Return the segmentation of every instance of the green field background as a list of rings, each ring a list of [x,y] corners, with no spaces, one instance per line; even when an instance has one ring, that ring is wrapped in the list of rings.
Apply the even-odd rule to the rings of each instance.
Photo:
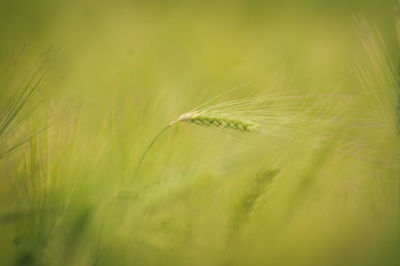
[[[380,0],[186,1],[127,1],[22,1],[0,0],[0,224],[0,265],[260,265],[373,266],[400,265],[400,141],[397,128],[398,39],[396,35],[397,2]],[[161,136],[150,150],[136,176],[134,172],[140,157],[153,137],[178,116],[221,94],[213,103],[245,98],[278,94],[295,95],[273,103],[284,107],[286,103],[299,107],[299,114],[303,119],[282,128],[280,133],[242,135],[185,123],[174,125]],[[4,126],[13,97],[29,78],[38,79],[45,71],[48,75],[9,125]],[[314,103],[300,95],[328,95],[320,100],[331,115],[329,126],[300,111]],[[9,152],[9,148],[21,142],[18,147]]]

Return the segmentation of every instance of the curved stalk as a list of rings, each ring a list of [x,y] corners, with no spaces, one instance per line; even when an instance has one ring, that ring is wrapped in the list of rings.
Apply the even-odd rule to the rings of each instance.
[[[143,162],[145,157],[149,151],[150,149],[159,137],[170,127],[171,127],[172,123],[170,124],[169,124],[160,131],[150,143],[147,147],[140,159],[136,167],[133,177],[133,179],[135,179],[138,173]]]

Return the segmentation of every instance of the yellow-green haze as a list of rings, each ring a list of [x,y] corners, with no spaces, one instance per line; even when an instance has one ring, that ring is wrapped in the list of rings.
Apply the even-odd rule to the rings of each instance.
[[[177,0],[127,1],[22,1],[0,0],[0,265],[266,265],[367,266],[400,265],[400,156],[398,66],[399,54],[397,33],[400,25],[396,1],[384,0],[185,1]],[[142,157],[148,146],[163,128],[183,115],[184,119],[165,130]],[[238,125],[248,127],[257,125],[257,130],[235,130]]]

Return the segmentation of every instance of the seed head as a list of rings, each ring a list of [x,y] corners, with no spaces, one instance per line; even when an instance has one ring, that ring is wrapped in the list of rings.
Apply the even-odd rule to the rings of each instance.
[[[256,122],[248,120],[232,117],[226,115],[219,114],[215,112],[208,112],[205,110],[203,111],[195,111],[182,114],[178,119],[170,123],[172,125],[179,122],[188,122],[196,124],[201,126],[221,128],[237,130],[244,132],[252,132],[258,130],[259,126]]]

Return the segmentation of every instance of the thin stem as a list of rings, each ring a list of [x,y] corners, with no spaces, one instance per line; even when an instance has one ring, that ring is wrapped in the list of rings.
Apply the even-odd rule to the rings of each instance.
[[[136,179],[136,177],[144,160],[145,156],[146,156],[150,149],[156,141],[163,133],[165,131],[170,127],[171,127],[172,124],[168,124],[167,126],[160,131],[147,147],[140,159],[136,167],[133,177],[133,179]]]

